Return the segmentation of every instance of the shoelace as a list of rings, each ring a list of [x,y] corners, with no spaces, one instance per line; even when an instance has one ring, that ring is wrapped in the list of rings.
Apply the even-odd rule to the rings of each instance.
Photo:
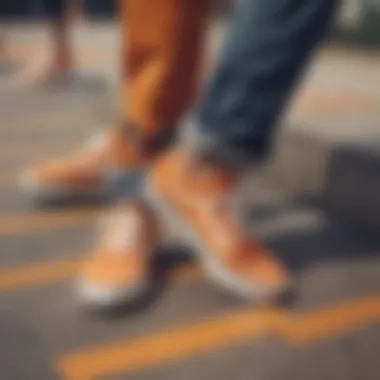
[[[226,197],[222,197],[222,199],[212,199],[202,204],[202,208],[208,211],[207,213],[213,220],[214,233],[218,236],[219,242],[228,250],[230,249],[234,251],[228,252],[225,258],[233,265],[240,266],[242,263],[246,263],[248,258],[252,258],[255,252],[262,252],[262,248],[258,247],[240,231],[240,226],[237,215],[231,212],[231,200]],[[257,255],[258,260],[265,258],[261,255]]]
[[[112,211],[103,217],[101,221],[101,228],[105,234],[107,248],[112,249],[117,254],[127,254],[141,244],[141,240],[143,229],[143,219],[134,213],[130,214],[120,211]]]

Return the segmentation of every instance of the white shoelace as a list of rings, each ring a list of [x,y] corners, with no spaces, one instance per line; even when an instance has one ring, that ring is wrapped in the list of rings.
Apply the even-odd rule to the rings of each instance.
[[[141,238],[143,227],[143,219],[134,213],[128,213],[119,211],[115,211],[106,215],[101,222],[101,228],[106,234],[106,244],[117,254],[125,254],[129,251],[133,251],[133,249],[141,244]]]

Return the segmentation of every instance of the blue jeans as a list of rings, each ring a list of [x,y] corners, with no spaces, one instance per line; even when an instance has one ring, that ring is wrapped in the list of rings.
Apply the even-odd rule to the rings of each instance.
[[[331,20],[338,1],[333,0],[241,0],[236,7],[229,31],[224,42],[220,58],[213,76],[195,110],[195,120],[194,127],[204,140],[208,141],[224,159],[239,160],[264,159],[268,154],[277,122],[313,50],[322,38]]]

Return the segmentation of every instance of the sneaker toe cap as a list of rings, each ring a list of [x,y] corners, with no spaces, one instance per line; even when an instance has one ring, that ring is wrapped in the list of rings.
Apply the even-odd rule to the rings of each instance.
[[[77,287],[77,293],[79,298],[83,305],[91,308],[102,309],[106,309],[119,306],[134,301],[142,292],[144,287],[144,283],[137,283],[116,287],[112,287],[87,280],[81,280]]]

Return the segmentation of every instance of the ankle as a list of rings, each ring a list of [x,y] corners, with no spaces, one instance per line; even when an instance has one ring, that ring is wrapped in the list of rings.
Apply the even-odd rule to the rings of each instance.
[[[142,134],[141,129],[129,122],[125,122],[127,123],[123,123],[119,131],[121,131],[122,137],[128,144],[133,144],[136,148],[141,150],[145,155],[150,156],[155,156],[159,154],[163,151],[173,142],[174,132],[172,128],[168,128],[152,135]]]

